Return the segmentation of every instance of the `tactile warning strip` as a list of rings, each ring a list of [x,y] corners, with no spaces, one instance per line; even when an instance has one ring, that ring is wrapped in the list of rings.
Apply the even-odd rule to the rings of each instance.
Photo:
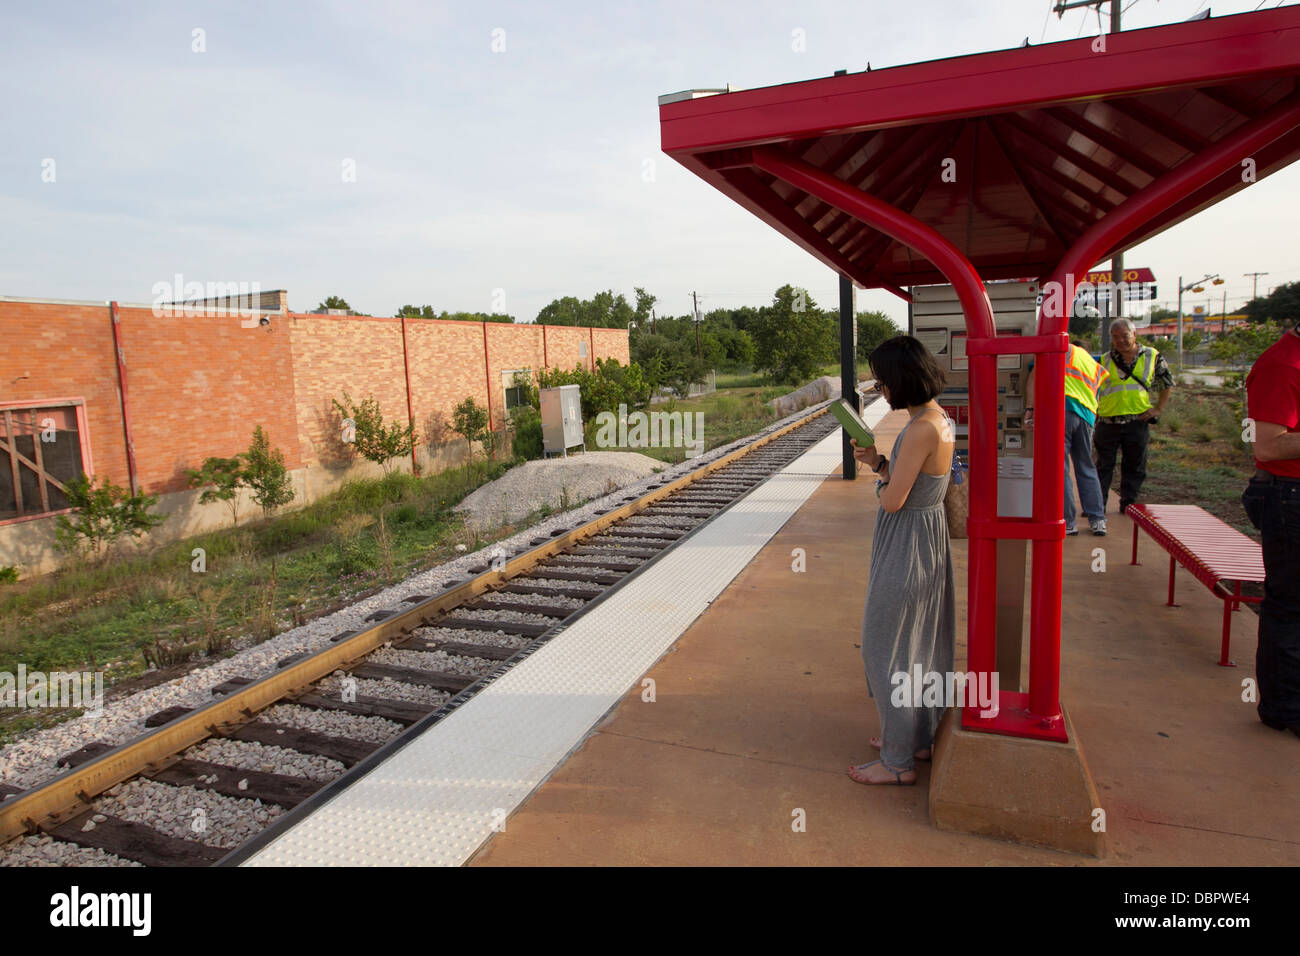
[[[624,696],[795,513],[841,460],[841,432],[837,429],[756,489],[459,708],[246,861],[248,866],[460,865],[494,832],[504,829],[509,814],[581,743],[591,728]]]

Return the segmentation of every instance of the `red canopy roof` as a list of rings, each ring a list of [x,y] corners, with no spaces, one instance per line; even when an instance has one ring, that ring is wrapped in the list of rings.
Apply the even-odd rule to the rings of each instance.
[[[968,257],[984,280],[1048,275],[1068,247],[1098,219],[1163,174],[1217,143],[1296,92],[1300,68],[1300,7],[1285,8],[1045,45],[979,54],[745,91],[663,101],[660,110],[663,151],[825,262],[866,288],[947,282],[931,263],[889,237],[749,164],[746,148],[768,144],[898,208],[933,227]],[[1226,173],[1116,241],[1102,258],[1121,252],[1250,184],[1243,168]],[[1255,181],[1300,158],[1300,128],[1294,128],[1251,156]]]

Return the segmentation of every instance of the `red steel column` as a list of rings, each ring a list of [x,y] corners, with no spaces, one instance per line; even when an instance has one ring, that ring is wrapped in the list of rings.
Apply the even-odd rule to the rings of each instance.
[[[996,401],[996,354],[969,355],[969,372],[971,403],[970,522],[968,609],[968,670],[988,674],[996,670],[996,541],[980,523],[997,519]],[[886,203],[848,185],[821,170],[766,146],[752,149],[753,165],[853,216],[921,253],[937,266],[953,285],[960,300],[970,338],[992,338],[996,335],[992,309],[985,288],[974,267],[949,240],[919,220]],[[1063,434],[1058,436],[1058,458],[1064,458]]]

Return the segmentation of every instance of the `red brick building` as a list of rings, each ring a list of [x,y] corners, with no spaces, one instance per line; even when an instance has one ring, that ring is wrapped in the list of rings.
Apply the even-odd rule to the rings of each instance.
[[[339,417],[331,402],[347,391],[355,401],[373,395],[387,420],[414,421],[421,440],[417,453],[422,469],[439,468],[464,456],[464,442],[448,430],[454,405],[470,396],[490,410],[494,430],[504,426],[509,385],[515,372],[551,367],[594,366],[596,357],[630,361],[627,330],[294,313],[284,308],[248,314],[204,314],[177,308],[0,297],[0,329],[8,346],[0,356],[0,566],[15,564],[30,572],[53,566],[53,517],[65,502],[57,484],[80,471],[164,496],[160,510],[172,516],[154,535],[172,539],[223,522],[222,509],[199,505],[183,474],[210,456],[229,457],[247,449],[255,426],[261,425],[293,474],[298,503],[309,502],[355,473],[369,472],[340,440]]]

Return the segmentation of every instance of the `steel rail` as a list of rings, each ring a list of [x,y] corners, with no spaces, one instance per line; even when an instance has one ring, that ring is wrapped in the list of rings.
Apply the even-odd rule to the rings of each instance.
[[[28,791],[0,802],[0,843],[66,820],[86,811],[92,800],[108,789],[147,770],[165,766],[177,753],[250,719],[261,710],[299,694],[337,670],[344,669],[433,615],[452,609],[532,569],[545,560],[666,498],[827,413],[826,407],[755,440],[551,540],[519,554],[499,569],[490,569],[439,594],[434,595],[217,700],[179,717],[147,734],[119,746]]]

